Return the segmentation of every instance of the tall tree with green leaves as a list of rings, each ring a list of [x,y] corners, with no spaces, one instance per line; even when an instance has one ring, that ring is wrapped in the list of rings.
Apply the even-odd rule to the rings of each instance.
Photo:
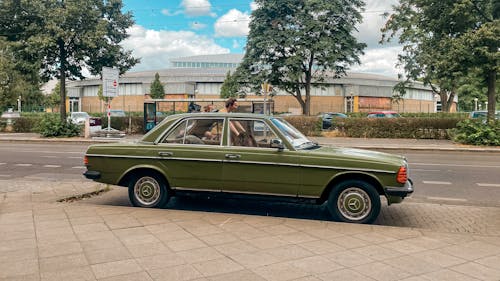
[[[440,94],[443,109],[449,111],[452,102],[461,84],[461,80],[471,72],[480,70],[485,84],[488,88],[488,102],[489,118],[493,117],[496,98],[496,74],[499,68],[500,26],[499,15],[500,11],[498,1],[490,0],[401,0],[394,8],[394,13],[390,15],[383,29],[382,42],[389,41],[396,37],[403,46],[403,52],[399,57],[399,63],[403,65],[407,83],[411,80],[421,80],[427,85],[431,86],[435,93]]]
[[[85,68],[95,75],[100,73],[103,66],[119,67],[121,74],[133,66],[139,61],[131,56],[131,51],[126,51],[118,44],[127,37],[126,29],[134,24],[130,12],[122,13],[123,4],[121,0],[62,0],[54,1],[32,0],[6,0],[0,2],[0,34],[7,34],[7,40],[15,42],[16,46],[16,51],[22,63],[38,65],[43,79],[47,80],[54,77],[60,79],[61,88],[60,95],[62,101],[66,101],[66,79],[84,78],[81,71]],[[66,103],[60,102],[60,114],[61,120],[66,120]]]
[[[220,98],[238,97],[239,95],[240,86],[237,78],[233,73],[233,76],[229,70],[226,75],[226,77],[222,85],[221,84]]]
[[[260,89],[260,85],[265,82],[294,96],[306,116],[310,114],[310,102],[311,87],[315,84],[323,81],[326,76],[340,77],[344,75],[349,66],[359,62],[359,57],[366,45],[358,42],[353,33],[356,29],[356,25],[363,19],[360,13],[364,7],[364,2],[360,0],[345,1],[337,0],[255,0],[258,8],[252,12],[249,35],[247,40],[246,51],[242,62],[237,71],[239,79],[250,85],[256,90]]]
[[[151,85],[150,90],[150,94],[151,98],[156,99],[163,99],[165,95],[164,87],[161,82],[159,78],[159,73],[155,73],[155,78]]]

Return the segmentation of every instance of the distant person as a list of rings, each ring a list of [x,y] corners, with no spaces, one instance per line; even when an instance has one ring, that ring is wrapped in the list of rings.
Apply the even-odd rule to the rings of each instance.
[[[209,104],[205,106],[204,107],[204,112],[216,112],[216,110],[214,108],[213,104]]]
[[[235,98],[232,97],[227,100],[226,100],[225,104],[225,108],[220,111],[221,112],[228,112],[226,113],[236,112],[239,106],[236,98]]]

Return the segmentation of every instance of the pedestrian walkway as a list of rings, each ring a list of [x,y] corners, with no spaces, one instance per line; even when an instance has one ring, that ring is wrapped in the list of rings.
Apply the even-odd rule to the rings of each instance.
[[[148,209],[95,203],[90,200],[57,203],[60,199],[103,189],[107,186],[82,179],[59,182],[27,179],[23,180],[0,180],[0,280],[267,280],[271,281],[294,280],[500,280],[500,208],[487,208],[464,206],[447,206],[406,202],[398,206],[384,207],[377,225],[362,225],[338,223],[332,221],[281,216],[254,215],[243,213],[208,211],[192,208]],[[126,189],[112,187],[111,191],[100,196],[104,198],[114,192],[126,193]]]

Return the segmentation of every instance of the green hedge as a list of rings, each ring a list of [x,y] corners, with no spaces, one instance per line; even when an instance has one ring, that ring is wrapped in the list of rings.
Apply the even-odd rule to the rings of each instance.
[[[321,135],[322,122],[321,118],[319,118],[315,116],[286,116],[288,117],[283,117],[283,118],[305,135],[310,136],[317,136]]]
[[[500,120],[493,121],[488,123],[482,119],[467,119],[458,123],[456,129],[451,130],[453,136],[453,140],[457,142],[465,144],[480,145],[496,146],[500,146]]]
[[[457,123],[464,119],[458,118],[418,118],[347,118],[337,122],[337,126],[341,134],[348,137],[381,138],[402,138],[425,139],[451,139],[448,130],[456,127]]]

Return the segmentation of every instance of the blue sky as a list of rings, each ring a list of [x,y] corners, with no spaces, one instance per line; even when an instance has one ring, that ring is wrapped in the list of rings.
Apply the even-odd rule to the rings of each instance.
[[[129,29],[129,38],[122,43],[124,47],[133,51],[134,56],[141,57],[141,63],[132,69],[133,71],[154,70],[170,67],[170,58],[187,56],[226,53],[243,53],[252,9],[255,9],[255,4],[250,0],[123,0],[125,11],[130,11],[134,14],[135,25]],[[356,35],[359,41],[367,43],[368,47],[361,59],[363,64],[352,67],[351,71],[374,73],[396,77],[398,71],[395,66],[397,54],[402,48],[396,44],[381,45],[377,43],[380,38],[379,30],[385,20],[380,16],[383,12],[390,11],[391,4],[395,4],[397,0],[366,0],[367,4],[363,23],[358,27],[359,31]]]

